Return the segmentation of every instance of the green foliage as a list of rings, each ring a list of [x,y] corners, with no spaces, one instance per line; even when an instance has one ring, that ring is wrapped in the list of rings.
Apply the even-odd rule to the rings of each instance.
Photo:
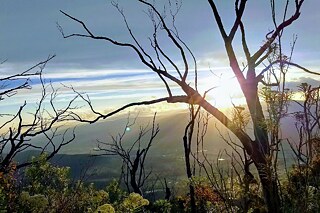
[[[268,132],[275,135],[279,127],[280,123],[279,123],[281,118],[285,117],[288,110],[289,105],[290,101],[292,98],[292,93],[293,92],[288,89],[283,90],[285,91],[273,90],[271,86],[267,87],[263,87],[260,92],[261,97],[263,98],[267,105],[267,116],[265,122],[260,125],[264,125],[267,128]]]
[[[232,114],[231,118],[233,122],[233,125],[236,125],[236,127],[241,129],[244,130],[247,126],[250,120],[250,114],[247,112],[246,112],[244,107],[238,106],[234,106],[233,111],[232,109]]]
[[[69,197],[71,195],[70,184],[70,168],[64,167],[57,167],[46,161],[47,155],[43,154],[37,158],[33,158],[33,163],[25,171],[25,190],[32,196],[37,195],[41,195],[45,196],[48,202],[48,207],[51,209],[59,209],[59,211],[67,211],[73,208],[71,200]],[[23,204],[20,208],[24,208]]]
[[[64,167],[57,167],[46,161],[46,155],[41,155],[38,159],[34,158],[33,163],[25,172],[25,180],[22,193],[14,193],[16,188],[14,174],[15,168],[13,167],[12,171],[7,174],[0,173],[1,188],[0,186],[0,194],[1,210],[5,211],[8,209],[13,212],[100,212],[111,213],[116,212],[139,212],[144,210],[144,207],[149,205],[149,201],[138,194],[132,193],[128,195],[121,189],[117,181],[112,181],[106,190],[97,190],[93,184],[86,185],[80,181],[73,185],[70,179],[70,168]],[[13,207],[9,208],[9,204],[13,204]]]
[[[228,176],[224,177],[211,177],[211,181],[206,177],[193,177],[193,183],[195,190],[196,205],[198,210],[201,212],[246,212],[251,208],[255,210],[264,206],[264,202],[261,196],[262,194],[260,186],[254,181],[250,182],[243,177],[237,176]],[[210,182],[216,178],[217,182]],[[189,198],[187,198],[187,205],[189,201]]]
[[[187,197],[185,196],[178,196],[174,197],[171,201],[172,206],[171,211],[172,212],[186,212],[187,210]]]
[[[44,154],[39,156],[39,158],[33,158],[33,164],[25,170],[26,177],[26,181],[28,185],[29,191],[34,194],[40,194],[57,191],[60,192],[64,192],[68,189],[68,185],[71,183],[69,178],[70,174],[70,168],[66,167],[58,167],[51,164],[46,161],[46,154]]]
[[[119,212],[168,212],[186,212],[190,210],[190,197],[186,194],[173,197],[171,201],[160,199],[149,205],[149,201],[138,194],[134,193],[128,194],[120,188],[119,181],[113,180],[106,188],[106,190],[97,190],[93,184],[87,185],[80,181],[73,183],[70,179],[70,169],[65,167],[57,167],[45,161],[45,156],[42,156],[38,159],[34,159],[33,165],[26,169],[25,176],[25,182],[23,186],[19,185],[15,178],[15,166],[13,165],[10,172],[5,174],[0,173],[0,203],[1,205],[0,212],[86,212],[90,213],[99,212],[108,212],[112,213]],[[247,185],[235,176],[231,181],[230,177],[222,177],[223,184],[224,188],[215,188],[209,180],[204,177],[194,177],[192,182],[195,189],[197,212],[244,212],[244,208],[248,212],[264,211],[265,205],[261,196],[261,189],[257,183],[251,183]],[[285,177],[280,183],[282,190],[283,212],[319,212],[320,206],[320,157],[317,155],[309,165],[302,165],[294,167],[289,173],[287,180]],[[18,188],[23,189],[19,194]],[[186,188],[188,184],[184,184]],[[243,205],[247,205],[246,209]]]
[[[97,213],[115,213],[115,209],[109,204],[105,204],[103,205],[98,207],[96,211],[94,212]]]
[[[120,212],[128,213],[135,212],[139,212],[143,211],[144,207],[149,205],[149,201],[148,200],[143,198],[140,194],[134,193],[130,193],[128,197],[124,199],[122,203],[120,204],[119,209]]]
[[[70,197],[72,197],[73,205],[73,211],[76,212],[84,212],[89,211],[93,209],[97,209],[101,205],[109,202],[109,195],[106,191],[102,190],[96,190],[93,184],[91,184],[87,186],[83,184],[83,183],[79,181],[74,188],[69,189],[73,193],[70,193]]]
[[[172,204],[167,200],[162,199],[155,201],[152,206],[152,212],[170,213],[172,208]]]
[[[115,205],[119,205],[124,198],[125,198],[126,194],[126,192],[121,189],[118,181],[114,179],[114,180],[110,181],[112,182],[107,186],[106,192],[107,191],[109,195],[110,204],[111,203]]]
[[[26,212],[38,213],[47,212],[47,208],[49,204],[48,200],[44,195],[38,194],[31,196],[30,195],[28,192],[23,191],[20,195],[19,201],[19,205],[20,209]]]
[[[0,212],[6,211],[7,210],[11,211],[10,210],[14,207],[16,199],[18,195],[17,192],[16,183],[17,181],[14,174],[15,174],[16,170],[16,166],[13,162],[9,167],[8,169],[8,173],[0,172]]]
[[[283,207],[286,212],[302,212],[311,213],[320,211],[320,192],[319,188],[320,184],[320,158],[318,157],[309,166],[305,165],[301,166],[296,166],[290,171],[288,180],[284,184],[285,191],[284,198],[284,203]]]
[[[15,212],[91,212],[96,210],[100,206],[109,202],[109,194],[103,190],[96,190],[93,184],[86,185],[79,181],[75,184],[72,184],[70,177],[70,168],[64,167],[57,167],[46,161],[46,155],[41,155],[38,159],[33,159],[33,163],[25,172],[25,181],[21,193],[16,194],[13,207],[9,207],[10,202],[6,199],[1,203],[2,209],[8,209]],[[10,196],[10,191],[4,191],[8,189],[1,187],[0,199],[6,198]],[[10,172],[7,176],[2,175],[3,180],[9,181]],[[1,185],[2,186],[9,186],[9,184]]]

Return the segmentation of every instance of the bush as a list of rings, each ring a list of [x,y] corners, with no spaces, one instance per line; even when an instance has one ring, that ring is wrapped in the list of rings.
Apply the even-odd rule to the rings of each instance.
[[[103,205],[98,207],[98,209],[94,212],[97,213],[115,213],[115,209],[109,204],[105,204]]]
[[[43,195],[37,194],[32,196],[31,197],[29,193],[24,191],[20,194],[19,203],[19,209],[23,211],[24,212],[28,212],[37,213],[48,212],[47,208],[49,203],[46,197]]]
[[[120,204],[119,211],[121,212],[128,213],[135,212],[143,210],[144,207],[149,205],[149,201],[148,200],[143,198],[140,194],[134,193],[130,193],[128,197],[124,199],[122,203]]]
[[[284,210],[290,212],[320,212],[320,192],[319,188],[320,182],[320,162],[319,158],[315,158],[310,165],[295,166],[289,173],[289,177],[287,181],[283,184],[285,189],[284,194]]]
[[[13,162],[9,168],[7,173],[0,172],[0,212],[8,210],[8,211],[12,211],[15,205],[16,200],[18,196],[17,188],[16,185],[17,181],[15,177],[16,170],[16,166]]]
[[[166,213],[170,213],[172,208],[172,203],[171,205],[170,201],[161,199],[153,203],[152,208],[151,207],[152,212]]]
[[[120,204],[125,197],[126,196],[126,192],[121,189],[118,181],[116,180],[112,180],[110,184],[108,185],[106,190],[109,195],[109,197],[110,203],[116,206]]]
[[[72,184],[70,177],[70,168],[64,167],[57,167],[46,161],[46,155],[42,155],[37,159],[33,159],[34,163],[30,167],[26,169],[25,176],[25,181],[23,191],[18,198],[18,202],[15,206],[15,210],[21,210],[29,212],[92,212],[102,205],[109,202],[109,194],[104,190],[96,190],[93,184],[86,185],[79,181],[75,184]]]

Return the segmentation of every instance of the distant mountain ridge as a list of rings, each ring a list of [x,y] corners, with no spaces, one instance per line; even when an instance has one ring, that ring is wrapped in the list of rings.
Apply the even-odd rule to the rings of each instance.
[[[125,116],[120,116],[115,119],[101,121],[94,124],[84,124],[77,127],[75,141],[62,148],[61,152],[54,157],[51,162],[57,165],[71,167],[72,175],[73,178],[78,178],[82,176],[84,171],[87,170],[88,181],[94,182],[101,186],[113,178],[118,178],[120,174],[120,170],[122,162],[120,158],[113,156],[105,156],[93,157],[92,155],[96,154],[97,140],[111,142],[110,135],[116,135],[124,130],[127,119]],[[160,131],[156,138],[148,156],[147,164],[147,168],[152,169],[154,173],[171,176],[183,176],[185,172],[184,158],[182,138],[184,133],[185,127],[189,119],[189,113],[186,111],[180,113],[159,115],[156,120],[160,127]],[[208,132],[205,137],[205,143],[204,145],[205,153],[211,160],[216,160],[220,151],[225,150],[231,151],[231,149],[223,140],[220,134],[225,135],[229,133],[227,129],[223,127],[213,119],[210,120]],[[125,146],[136,139],[140,130],[140,126],[146,126],[148,123],[151,128],[152,120],[152,116],[139,116],[134,124],[126,133],[123,144]],[[284,118],[282,124],[284,130],[282,134],[284,138],[289,138],[293,140],[296,139],[294,121],[292,117]],[[21,153],[16,158],[17,161],[22,162],[28,159],[39,154],[39,152],[32,150]],[[284,147],[286,155],[289,158],[292,154],[287,143]],[[38,138],[33,143],[40,143],[45,138]],[[290,111],[297,110],[294,106]],[[232,134],[230,134],[231,139],[234,139]],[[283,155],[279,155],[280,161]],[[145,140],[150,139],[146,136]]]

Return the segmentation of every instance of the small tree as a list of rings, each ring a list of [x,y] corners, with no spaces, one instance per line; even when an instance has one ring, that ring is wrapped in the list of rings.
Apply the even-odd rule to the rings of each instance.
[[[284,195],[285,207],[289,209],[293,209],[294,211],[315,212],[320,210],[320,201],[319,203],[320,194],[319,188],[320,182],[320,139],[319,132],[320,124],[319,126],[320,114],[319,105],[320,101],[319,96],[319,87],[314,87],[306,83],[302,83],[299,87],[299,92],[301,96],[302,100],[296,101],[295,102],[299,107],[299,111],[295,111],[290,114],[294,119],[297,132],[297,139],[287,139],[295,158],[294,166],[287,171],[287,180],[283,185],[286,193]]]
[[[123,163],[122,168],[122,178],[124,182],[127,187],[129,194],[132,188],[133,192],[143,195],[142,187],[144,186],[146,181],[150,177],[151,171],[146,171],[145,165],[148,153],[151,147],[155,141],[154,140],[160,130],[159,125],[155,123],[156,121],[156,113],[154,115],[151,128],[147,127],[140,127],[140,131],[136,139],[132,141],[126,141],[128,145],[125,144],[125,135],[135,122],[136,119],[131,123],[129,117],[122,133],[119,133],[116,137],[112,136],[112,143],[99,141],[98,146],[99,151],[105,152],[100,155],[112,155],[120,157]],[[145,140],[148,136],[149,139]]]

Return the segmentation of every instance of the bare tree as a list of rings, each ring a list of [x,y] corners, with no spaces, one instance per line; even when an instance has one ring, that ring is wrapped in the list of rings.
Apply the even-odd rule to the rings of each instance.
[[[26,89],[31,89],[30,78],[32,76],[39,79],[41,87],[41,93],[40,100],[35,104],[35,108],[33,112],[26,110],[27,104],[27,100],[23,103],[15,114],[3,113],[0,114],[1,119],[0,128],[0,172],[8,172],[12,163],[14,162],[14,158],[22,152],[28,150],[38,150],[41,154],[45,152],[51,152],[46,156],[47,160],[51,158],[64,146],[74,140],[75,136],[74,128],[70,131],[62,125],[57,124],[67,116],[67,112],[73,109],[71,105],[77,97],[76,95],[64,108],[57,108],[55,102],[59,92],[50,84],[46,84],[42,77],[42,73],[45,66],[54,56],[50,56],[45,61],[41,62],[27,70],[23,72],[9,76],[0,79],[0,100],[2,101],[6,98],[12,98],[19,90]],[[16,168],[18,169],[30,165],[32,160],[24,162],[17,162]],[[41,136],[44,141],[40,143],[35,143],[34,139]],[[45,106],[45,102],[50,103]]]
[[[141,195],[143,194],[142,187],[145,185],[146,181],[150,176],[152,172],[151,169],[149,172],[145,167],[146,161],[148,153],[155,140],[154,140],[160,130],[158,124],[156,124],[156,113],[155,113],[152,121],[152,125],[149,129],[148,125],[144,127],[140,127],[139,133],[136,139],[131,141],[126,141],[125,136],[129,129],[135,124],[136,118],[131,122],[129,117],[127,118],[127,122],[122,132],[115,137],[111,135],[112,142],[108,142],[98,141],[98,150],[103,153],[97,155],[112,155],[120,157],[123,163],[122,168],[122,178],[130,193],[132,187],[133,192],[138,193]],[[145,138],[150,138],[148,139],[145,142]]]
[[[180,9],[181,1],[175,1],[177,7],[170,6],[170,21],[168,21],[168,16],[164,15],[155,5],[145,0],[136,0],[148,8],[149,16],[153,24],[153,32],[150,41],[153,52],[148,53],[139,41],[130,27],[123,11],[117,3],[112,3],[121,14],[130,35],[132,39],[132,43],[127,43],[115,40],[107,36],[96,35],[84,22],[62,11],[60,12],[83,27],[85,31],[83,34],[79,33],[65,34],[61,26],[59,28],[64,38],[76,37],[80,37],[104,41],[120,47],[125,47],[134,51],[138,56],[140,60],[148,69],[157,74],[167,90],[168,96],[163,98],[135,103],[131,103],[117,110],[107,114],[102,114],[95,111],[97,117],[92,120],[88,120],[82,119],[78,114],[73,114],[72,118],[85,122],[93,123],[101,119],[104,119],[120,111],[129,107],[139,105],[148,105],[165,101],[169,103],[184,103],[198,105],[212,115],[237,137],[252,160],[259,174],[260,180],[263,190],[264,198],[270,212],[280,212],[280,199],[278,191],[278,184],[270,163],[271,151],[270,140],[266,126],[266,121],[259,95],[258,84],[265,84],[265,76],[272,66],[277,65],[283,66],[288,65],[294,66],[308,73],[318,74],[290,61],[281,54],[271,61],[266,60],[274,51],[276,46],[281,47],[281,45],[277,45],[284,30],[291,25],[300,17],[300,13],[304,0],[286,1],[285,9],[280,22],[276,22],[275,0],[270,0],[272,11],[271,17],[274,24],[274,29],[266,33],[266,39],[262,45],[255,51],[250,50],[247,40],[245,26],[242,20],[247,4],[247,0],[235,0],[234,8],[236,17],[231,27],[229,32],[227,32],[222,20],[218,9],[214,0],[208,0],[208,7],[212,8],[212,13],[224,43],[227,55],[232,71],[240,85],[242,91],[245,98],[254,132],[254,137],[251,137],[246,131],[235,124],[227,115],[211,104],[205,98],[205,94],[201,94],[198,90],[198,74],[197,65],[195,57],[188,46],[181,38],[174,23],[177,14]],[[164,31],[167,36],[168,41],[172,43],[172,46],[178,50],[183,65],[181,67],[175,62],[161,45],[158,38],[160,31]],[[241,68],[233,43],[239,30],[242,48],[246,60],[244,69]],[[181,88],[185,95],[174,95],[169,85],[173,84]],[[294,8],[290,17],[288,7],[292,3]],[[261,72],[257,68],[264,64],[268,64]],[[192,80],[190,73],[195,74]],[[172,68],[175,73],[172,73]]]
[[[223,141],[231,148],[231,152],[226,149],[220,151],[215,159],[213,160],[209,158],[208,153],[204,152],[203,146],[204,140],[202,139],[205,135],[208,124],[208,118],[203,116],[202,120],[204,131],[200,136],[201,140],[201,155],[194,158],[197,160],[199,166],[203,171],[213,190],[218,196],[224,205],[224,212],[234,212],[233,207],[238,207],[243,212],[249,212],[247,211],[257,203],[251,203],[260,199],[252,199],[251,184],[257,183],[253,175],[250,170],[250,166],[253,162],[242,145],[237,143],[229,134],[225,135],[216,126],[216,130]],[[244,107],[234,105],[231,118],[232,120],[239,128],[244,130],[248,128],[250,116],[248,112],[246,112]],[[241,190],[235,190],[236,187],[241,187]],[[239,199],[238,191],[242,192]]]
[[[320,87],[313,87],[306,83],[302,83],[299,87],[301,93],[303,97],[303,102],[295,101],[301,108],[301,111],[294,112],[293,114],[296,120],[296,124],[295,124],[299,137],[299,141],[296,143],[290,143],[291,147],[295,154],[298,160],[298,164],[303,164],[307,165],[311,163],[319,154],[319,139],[320,119],[319,100],[320,102],[319,93]]]
[[[183,138],[184,153],[186,169],[186,173],[188,178],[190,182],[189,183],[190,198],[191,210],[192,212],[196,212],[195,191],[194,187],[192,183],[192,177],[195,175],[192,168],[192,164],[191,161],[193,156],[192,153],[192,146],[193,136],[195,128],[196,122],[196,118],[198,117],[201,107],[199,106],[195,109],[194,105],[190,103],[189,107],[190,113],[190,120],[188,124],[186,125]]]

